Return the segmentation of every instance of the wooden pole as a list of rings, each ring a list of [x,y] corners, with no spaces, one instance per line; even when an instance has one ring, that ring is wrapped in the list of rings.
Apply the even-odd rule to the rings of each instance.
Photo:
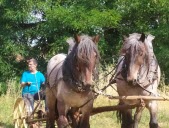
[[[47,121],[48,118],[43,118],[39,119],[29,119],[28,118],[27,123],[32,123],[40,121]]]
[[[128,109],[134,109],[136,107],[141,106],[139,104],[129,105],[124,104],[122,105],[118,105],[110,106],[96,107],[92,109],[92,111],[91,115],[93,115],[104,112],[113,111],[121,110]]]
[[[169,101],[169,97],[167,96],[156,96],[158,97],[152,96],[108,96],[109,99],[113,99],[124,100],[142,100],[140,99],[145,100],[151,100],[164,101]]]
[[[108,95],[106,96],[110,99],[123,100],[150,100],[165,101],[169,101],[169,97],[167,96],[157,96],[159,97],[151,96],[113,96],[109,95],[108,97]],[[107,106],[97,107],[93,108],[91,116],[92,115],[93,115],[104,112],[112,111],[121,110],[128,109],[132,109],[136,107],[140,106],[140,104],[129,105],[125,104],[126,105],[121,105]]]

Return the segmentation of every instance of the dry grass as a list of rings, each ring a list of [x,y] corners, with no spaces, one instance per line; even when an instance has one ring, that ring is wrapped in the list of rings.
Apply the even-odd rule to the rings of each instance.
[[[13,110],[13,108],[16,97],[7,96],[4,96],[0,97],[0,118],[0,128],[14,128],[12,120],[13,114],[12,116]],[[91,116],[90,120],[91,128],[120,128],[120,124],[117,121],[116,116],[116,112],[114,111],[110,112],[106,112],[98,114]],[[168,101],[160,101],[159,104],[159,109],[158,118],[159,124],[161,127],[162,128],[169,128],[169,121],[168,123],[169,117],[169,113],[168,109],[169,103]],[[96,100],[94,106],[101,106],[112,105],[112,106],[117,104],[117,100],[109,100],[109,99],[102,96],[99,96]],[[149,120],[149,114],[147,109],[146,108],[143,112],[142,118],[140,124],[139,123],[139,128],[148,128]]]
[[[120,125],[117,120],[116,116],[116,112],[114,111],[110,112],[107,112],[101,113],[91,116],[90,120],[91,126],[91,128],[120,128]],[[157,103],[159,104],[158,116],[158,121],[161,128],[169,128],[169,121],[168,123],[169,117],[169,110],[168,112],[169,101],[161,101]],[[112,105],[112,106],[117,104],[117,101],[111,100],[107,99],[109,98],[102,97],[98,97],[98,98],[95,102],[94,106],[101,106]],[[150,119],[149,113],[147,109],[146,108],[143,112],[141,120],[139,124],[139,128],[148,128],[149,126],[149,117]],[[134,110],[133,111],[134,113]]]
[[[120,128],[120,124],[117,119],[116,116],[116,111],[111,111],[113,112],[107,112],[101,113],[91,116],[90,120],[91,126],[91,128]],[[169,128],[169,121],[168,123],[169,117],[169,101],[158,101],[158,108],[159,106],[158,115],[158,121],[161,128]],[[117,105],[118,101],[116,100],[108,99],[108,98],[103,96],[99,96],[95,101],[94,103],[94,107],[103,106],[110,106]],[[149,123],[150,115],[149,117],[149,112],[145,107],[145,111],[144,109],[141,120],[139,124],[139,128],[147,128],[149,127]],[[159,93],[162,95],[166,95],[169,96],[169,87],[165,85],[164,84],[164,79],[161,80],[161,81]],[[104,80],[102,79],[100,83],[99,82],[99,87],[100,89],[108,84],[108,80],[110,79],[110,76],[106,76]],[[106,89],[104,93],[112,95],[117,95],[117,92],[112,88],[110,87]],[[101,79],[102,77],[103,79],[105,73],[101,73],[100,76]],[[109,66],[108,70],[110,71],[111,69]],[[133,114],[134,112],[136,110],[133,110]]]
[[[18,91],[16,91],[15,87],[17,83],[14,81],[9,83],[8,82],[10,88],[9,89],[7,95],[4,95],[0,97],[0,128],[13,128],[13,118],[12,120],[13,114],[13,108],[15,101],[20,94],[21,94],[20,90]],[[116,118],[116,112],[114,111],[110,112],[107,112],[101,113],[91,116],[90,120],[91,128],[120,128],[120,124],[118,122]],[[159,124],[161,127],[162,128],[169,128],[169,121],[168,123],[169,117],[169,112],[168,108],[169,104],[169,101],[160,101],[159,104],[159,109],[158,118]],[[118,101],[116,100],[111,100],[106,97],[102,96],[100,96],[95,100],[94,105],[94,107],[101,106],[111,106],[116,105]],[[146,108],[143,112],[142,118],[140,124],[139,123],[139,128],[148,128],[149,122],[149,114],[147,109]],[[100,80],[97,87],[100,89],[105,86],[107,85],[108,81],[110,78],[110,76],[103,77],[105,76],[103,75],[105,74],[101,73],[100,78],[104,78]],[[106,89],[104,93],[113,95],[117,95],[117,92],[112,88],[110,87]],[[167,86],[162,86],[161,90],[162,90],[161,94],[164,93],[166,94],[164,95],[168,95],[169,89]]]

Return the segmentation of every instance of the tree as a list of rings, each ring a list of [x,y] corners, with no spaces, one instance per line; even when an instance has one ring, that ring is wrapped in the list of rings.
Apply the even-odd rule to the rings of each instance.
[[[0,9],[1,13],[0,18],[0,38],[1,44],[0,51],[1,55],[0,60],[0,80],[4,81],[12,76],[20,76],[22,71],[26,68],[24,60],[30,56],[37,58],[40,63],[39,67],[44,73],[46,70],[46,64],[49,58],[54,55],[61,52],[67,53],[67,45],[64,41],[69,37],[71,37],[75,34],[85,34],[94,35],[98,34],[102,36],[99,46],[100,53],[103,61],[108,58],[106,62],[112,62],[112,57],[117,56],[121,45],[123,35],[126,35],[134,32],[145,33],[150,33],[156,36],[154,45],[154,49],[161,67],[165,74],[169,74],[167,70],[169,63],[164,60],[166,59],[161,59],[164,55],[167,60],[168,58],[168,38],[169,34],[168,29],[168,14],[169,12],[168,7],[169,3],[168,0],[119,0],[73,0],[62,1],[50,0],[45,1],[41,0],[33,1],[35,0],[16,0],[15,2],[10,0],[0,0]],[[18,57],[20,58],[18,62]]]
[[[0,22],[1,26],[0,38],[3,47],[0,48],[0,52],[2,53],[0,60],[4,65],[1,65],[0,72],[6,71],[6,74],[1,75],[1,80],[4,80],[13,76],[20,76],[21,72],[25,69],[24,61],[28,56],[32,56],[36,58],[40,61],[40,67],[45,73],[46,67],[46,63],[48,59],[55,54],[67,51],[67,44],[65,43],[65,39],[76,34],[80,34],[84,33],[86,34],[93,35],[98,34],[103,35],[104,30],[108,29],[117,28],[119,22],[121,18],[117,11],[113,9],[106,8],[103,1],[98,2],[97,0],[92,1],[86,0],[77,0],[57,1],[51,0],[45,1],[41,0],[37,1],[29,0],[19,1],[1,0],[0,5],[0,9],[2,13]],[[20,55],[22,59],[18,62],[16,58]],[[102,42],[102,47],[106,47],[104,40]],[[101,52],[104,53],[104,51],[101,47]]]
[[[169,47],[168,43],[169,33],[168,28],[169,30],[169,11],[168,7],[169,5],[169,1],[167,0],[140,0],[142,1],[136,0],[129,0],[125,1],[121,0],[118,0],[115,5],[116,11],[118,11],[121,15],[122,19],[120,24],[121,26],[119,31],[124,35],[135,32],[146,33],[150,33],[155,36],[155,40],[153,42],[154,47],[154,51],[156,55],[161,68],[162,72],[164,72],[166,77],[168,76],[169,74],[168,70],[169,62],[165,61],[169,59],[169,55],[168,51]],[[166,78],[166,81],[168,84],[169,80],[167,77]]]

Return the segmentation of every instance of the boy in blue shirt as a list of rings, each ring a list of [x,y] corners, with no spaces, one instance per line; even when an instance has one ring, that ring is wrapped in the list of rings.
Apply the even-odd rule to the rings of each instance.
[[[41,93],[38,94],[39,90],[41,89],[41,85],[44,85],[45,81],[45,78],[43,74],[39,71],[37,71],[37,65],[38,65],[37,61],[33,58],[32,58],[28,60],[27,59],[28,65],[28,71],[24,71],[23,73],[20,81],[21,87],[23,87],[22,92],[22,96],[23,98],[27,98],[30,101],[32,109],[34,108],[34,100],[38,100],[39,98],[43,99],[46,97],[39,94]]]

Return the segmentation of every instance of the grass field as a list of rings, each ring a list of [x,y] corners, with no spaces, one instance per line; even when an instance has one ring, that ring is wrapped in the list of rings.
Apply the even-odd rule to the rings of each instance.
[[[110,112],[106,112],[94,115],[95,116],[91,116],[91,128],[120,128],[120,124],[118,122],[116,118],[116,112],[114,111]],[[158,115],[158,121],[161,128],[169,128],[169,101],[162,101],[158,102],[159,106]],[[146,108],[143,112],[141,120],[139,124],[139,128],[148,128],[149,126],[149,113],[147,109]],[[99,106],[100,106],[109,105],[115,105],[118,103],[115,101],[109,100],[102,97],[99,98],[101,99],[96,99],[102,101]],[[99,105],[94,104],[96,105],[94,106],[98,106]],[[134,113],[134,110],[133,111]]]
[[[12,121],[13,115],[13,108],[16,98],[17,100],[18,95],[13,95],[13,96],[6,94],[8,95],[1,96],[0,99],[0,128],[13,128],[13,119]],[[101,113],[91,116],[90,120],[91,128],[120,128],[120,124],[118,122],[116,118],[116,112],[114,111],[110,112],[105,112]],[[159,107],[158,119],[160,127],[163,128],[169,128],[169,101],[160,101],[159,103],[158,101]],[[101,106],[112,105],[110,106],[116,105],[118,101],[116,100],[111,100],[106,97],[100,96],[95,100],[94,107]],[[139,123],[139,128],[148,128],[149,122],[149,114],[147,109],[146,108],[143,112],[142,118],[140,124]],[[108,90],[106,93],[108,94],[113,91],[109,89]]]
[[[20,95],[21,93],[20,88],[19,90],[15,88],[18,83],[17,84],[15,80],[14,82],[10,82],[9,88],[6,95],[4,95],[0,96],[0,128],[14,128],[13,121],[13,109],[15,101]],[[90,120],[91,128],[120,128],[120,124],[118,122],[116,118],[116,112],[114,111],[110,111],[112,112],[106,112],[97,114],[90,117]],[[169,101],[161,101],[157,103],[160,105],[159,106],[158,115],[158,121],[161,128],[169,128]],[[117,104],[119,102],[116,100],[108,99],[108,98],[103,96],[99,96],[95,101],[94,103],[94,107],[103,106],[113,106]],[[149,113],[147,109],[146,108],[143,112],[142,116],[141,121],[139,124],[139,128],[148,128],[149,126]],[[169,89],[166,87],[168,86],[161,86],[164,88],[160,88],[160,94],[168,95],[169,97]],[[117,93],[115,90],[110,87],[108,88],[107,88],[105,92],[106,94],[117,95]],[[101,85],[98,84],[100,88],[101,88],[108,84],[107,83],[109,79],[108,77],[107,80],[100,81]]]

